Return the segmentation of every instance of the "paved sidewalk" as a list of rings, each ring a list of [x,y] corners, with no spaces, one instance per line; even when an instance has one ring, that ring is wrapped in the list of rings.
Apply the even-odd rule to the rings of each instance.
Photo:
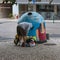
[[[38,44],[34,47],[25,47],[15,46],[13,42],[13,39],[12,41],[8,41],[0,42],[0,60],[60,60],[60,38],[56,39],[57,38],[49,38],[51,39],[46,42],[47,43],[39,44]],[[54,44],[55,44],[55,45],[54,46]]]
[[[14,19],[6,18],[0,18],[0,22],[11,21],[18,21],[18,19]]]
[[[9,21],[18,21],[18,19],[14,19],[6,18],[0,18],[0,22]],[[56,22],[60,22],[60,20],[45,20],[45,22],[53,22],[51,23]]]
[[[14,45],[13,40],[14,40],[14,38],[10,40],[6,40],[4,39],[5,40],[0,42],[0,60],[60,60],[60,37],[50,37],[50,40],[47,41],[46,43],[43,43],[43,44],[36,44],[36,46],[35,47],[20,47],[20,46],[16,46]],[[14,30],[16,26],[16,23],[18,20],[17,19],[0,19],[0,23],[3,23],[3,22],[12,22],[12,23],[9,23],[9,24],[2,24],[0,25],[1,26],[0,28],[2,28],[2,27],[5,28],[5,27],[10,27],[10,24],[11,26],[14,27]],[[15,35],[15,30],[13,31],[12,27],[11,30],[10,29],[8,30],[7,28],[6,31],[1,31],[6,33],[7,30],[9,32],[9,34],[8,33],[3,36],[3,33],[2,34],[0,33],[3,37],[13,37]],[[54,28],[53,27],[56,26],[56,24],[53,25],[53,24],[51,24],[49,25],[49,23],[47,24],[47,27],[48,27],[48,32],[53,33],[53,36],[55,32],[57,33],[56,30],[54,31]],[[58,34],[60,31],[58,28],[59,28],[59,26],[58,27],[55,27],[55,29],[58,29]],[[47,19],[46,22],[52,22],[47,20]],[[51,28],[52,25],[54,26]],[[15,21],[15,22],[12,22],[12,21]],[[52,30],[49,29],[51,28]],[[10,36],[11,34],[12,36]],[[59,25],[60,23],[59,24],[57,23]],[[58,36],[58,35],[55,35]],[[13,24],[13,23],[15,23]],[[4,27],[4,26],[6,26]],[[7,25],[8,25],[8,26]],[[49,25],[49,26],[48,25]],[[53,28],[53,29],[52,28]],[[3,29],[2,29],[3,30]],[[9,30],[10,30],[10,31]],[[8,35],[9,35],[9,36]],[[0,37],[1,38],[1,37]],[[10,39],[10,38],[9,38]]]

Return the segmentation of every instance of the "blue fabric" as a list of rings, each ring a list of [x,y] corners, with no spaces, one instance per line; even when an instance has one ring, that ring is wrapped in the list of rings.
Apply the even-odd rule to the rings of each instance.
[[[26,35],[31,36],[36,36],[36,29],[39,28],[40,24],[41,23],[45,22],[44,19],[40,14],[36,12],[32,12],[32,15],[30,16],[28,16],[28,12],[24,14],[19,18],[18,23],[18,24],[22,22],[27,22],[32,23],[32,24],[34,28],[30,30],[28,34]]]
[[[33,26],[33,28],[29,30],[28,36],[36,36],[36,30],[39,28],[40,24],[36,22],[31,22]]]
[[[33,20],[39,23],[40,23],[44,22],[44,18],[38,13],[36,12],[32,12],[32,15],[30,17],[26,14],[28,14],[28,12],[24,14],[19,18],[18,23],[23,22],[30,22],[30,20]]]

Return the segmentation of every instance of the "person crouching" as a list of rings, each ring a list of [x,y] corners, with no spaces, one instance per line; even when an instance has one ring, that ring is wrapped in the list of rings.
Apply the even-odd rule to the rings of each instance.
[[[32,27],[33,27],[31,23],[26,22],[22,22],[18,24],[17,27],[17,34],[16,34],[14,42],[16,45],[25,46],[25,45],[27,38],[27,34]]]

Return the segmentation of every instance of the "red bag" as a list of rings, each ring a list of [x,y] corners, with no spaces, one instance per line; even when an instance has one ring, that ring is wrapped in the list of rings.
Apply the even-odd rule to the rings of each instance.
[[[41,32],[38,28],[38,36],[40,41],[45,41],[46,39],[46,32],[42,33]]]
[[[40,27],[38,30],[38,36],[40,41],[42,42],[46,41],[46,30],[43,22],[42,24],[41,22]]]

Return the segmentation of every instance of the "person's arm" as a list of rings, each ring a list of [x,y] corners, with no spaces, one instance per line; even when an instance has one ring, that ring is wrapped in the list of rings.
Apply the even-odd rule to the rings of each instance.
[[[38,30],[37,28],[36,33],[36,37],[39,42]]]
[[[41,33],[44,33],[45,31],[43,22],[41,25],[42,29],[41,27],[42,31]]]

